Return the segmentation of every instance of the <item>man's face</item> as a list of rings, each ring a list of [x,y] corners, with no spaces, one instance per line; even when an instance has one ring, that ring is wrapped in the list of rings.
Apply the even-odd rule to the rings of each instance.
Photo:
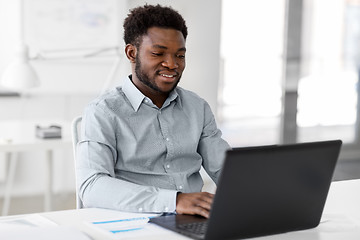
[[[185,40],[181,32],[173,29],[168,29],[156,27],[148,28],[147,34],[143,36],[142,41],[136,55],[135,68],[135,73],[137,78],[140,82],[140,84],[136,84],[141,91],[154,93],[167,94],[175,88],[180,80],[183,71],[185,67]]]

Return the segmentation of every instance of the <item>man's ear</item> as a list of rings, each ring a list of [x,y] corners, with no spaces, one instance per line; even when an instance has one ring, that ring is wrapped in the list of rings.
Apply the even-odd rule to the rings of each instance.
[[[137,52],[137,48],[133,45],[131,44],[127,44],[125,48],[125,53],[127,57],[130,61],[131,63],[135,63],[136,56]]]

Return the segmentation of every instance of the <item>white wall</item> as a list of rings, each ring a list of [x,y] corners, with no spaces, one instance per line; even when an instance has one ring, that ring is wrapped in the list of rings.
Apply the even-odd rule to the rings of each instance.
[[[20,98],[15,97],[11,98],[0,97],[0,120],[29,119],[59,119],[69,121],[76,116],[81,114],[87,103],[99,93],[102,88],[107,75],[111,68],[114,59],[110,57],[101,59],[74,61],[38,61],[33,63],[42,81],[41,87],[28,91]],[[149,1],[130,0],[126,1],[118,0],[119,5],[120,25],[119,34],[122,35],[122,20],[127,13],[127,9],[144,3],[170,5],[184,16],[189,29],[189,34],[187,42],[187,66],[180,84],[183,87],[194,91],[207,100],[215,113],[217,102],[217,91],[219,71],[220,24],[221,0]],[[44,155],[40,152],[21,154],[14,190],[14,194],[19,195],[41,193],[45,186],[43,182],[44,176]],[[18,17],[17,1],[0,0],[0,76],[6,65],[11,59],[16,46]],[[72,152],[70,148],[68,152],[55,152],[55,176],[54,187],[56,192],[69,191],[74,191],[74,176]],[[117,79],[112,85],[121,84],[121,78],[131,72],[128,64],[124,63],[117,75]],[[0,192],[3,192],[4,184],[0,179]]]

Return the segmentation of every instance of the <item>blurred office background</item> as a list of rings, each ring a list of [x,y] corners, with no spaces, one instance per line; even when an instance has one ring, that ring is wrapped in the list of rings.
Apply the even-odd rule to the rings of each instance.
[[[234,147],[301,142],[332,139],[342,139],[344,144],[333,180],[360,178],[360,110],[358,85],[360,56],[360,1],[352,0],[191,0],[174,1],[167,0],[24,0],[24,12],[19,11],[20,0],[12,1],[0,0],[0,76],[17,52],[21,19],[24,20],[24,39],[30,50],[31,64],[37,72],[41,83],[39,87],[18,91],[19,95],[11,96],[13,91],[0,86],[0,122],[48,120],[69,123],[74,117],[81,115],[86,104],[104,89],[121,84],[121,79],[131,71],[123,54],[122,23],[130,8],[146,3],[172,6],[184,16],[189,29],[187,44],[187,66],[180,85],[197,93],[209,102],[215,114],[224,137]],[[42,151],[27,151],[20,154],[12,193],[10,214],[42,211],[44,187],[45,157]],[[75,181],[72,148],[62,151],[54,151],[53,210],[75,208]],[[4,191],[8,168],[4,153],[0,153],[0,194]],[[70,135],[68,126],[64,126],[64,135]]]

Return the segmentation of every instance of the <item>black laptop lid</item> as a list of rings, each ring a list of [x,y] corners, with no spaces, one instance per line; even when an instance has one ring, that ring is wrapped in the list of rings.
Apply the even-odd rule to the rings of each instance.
[[[243,238],[273,234],[316,227],[319,224],[336,163],[338,158],[342,142],[339,140],[331,141],[296,144],[292,145],[239,148],[228,151],[226,157],[212,208],[206,239],[220,239]]]

